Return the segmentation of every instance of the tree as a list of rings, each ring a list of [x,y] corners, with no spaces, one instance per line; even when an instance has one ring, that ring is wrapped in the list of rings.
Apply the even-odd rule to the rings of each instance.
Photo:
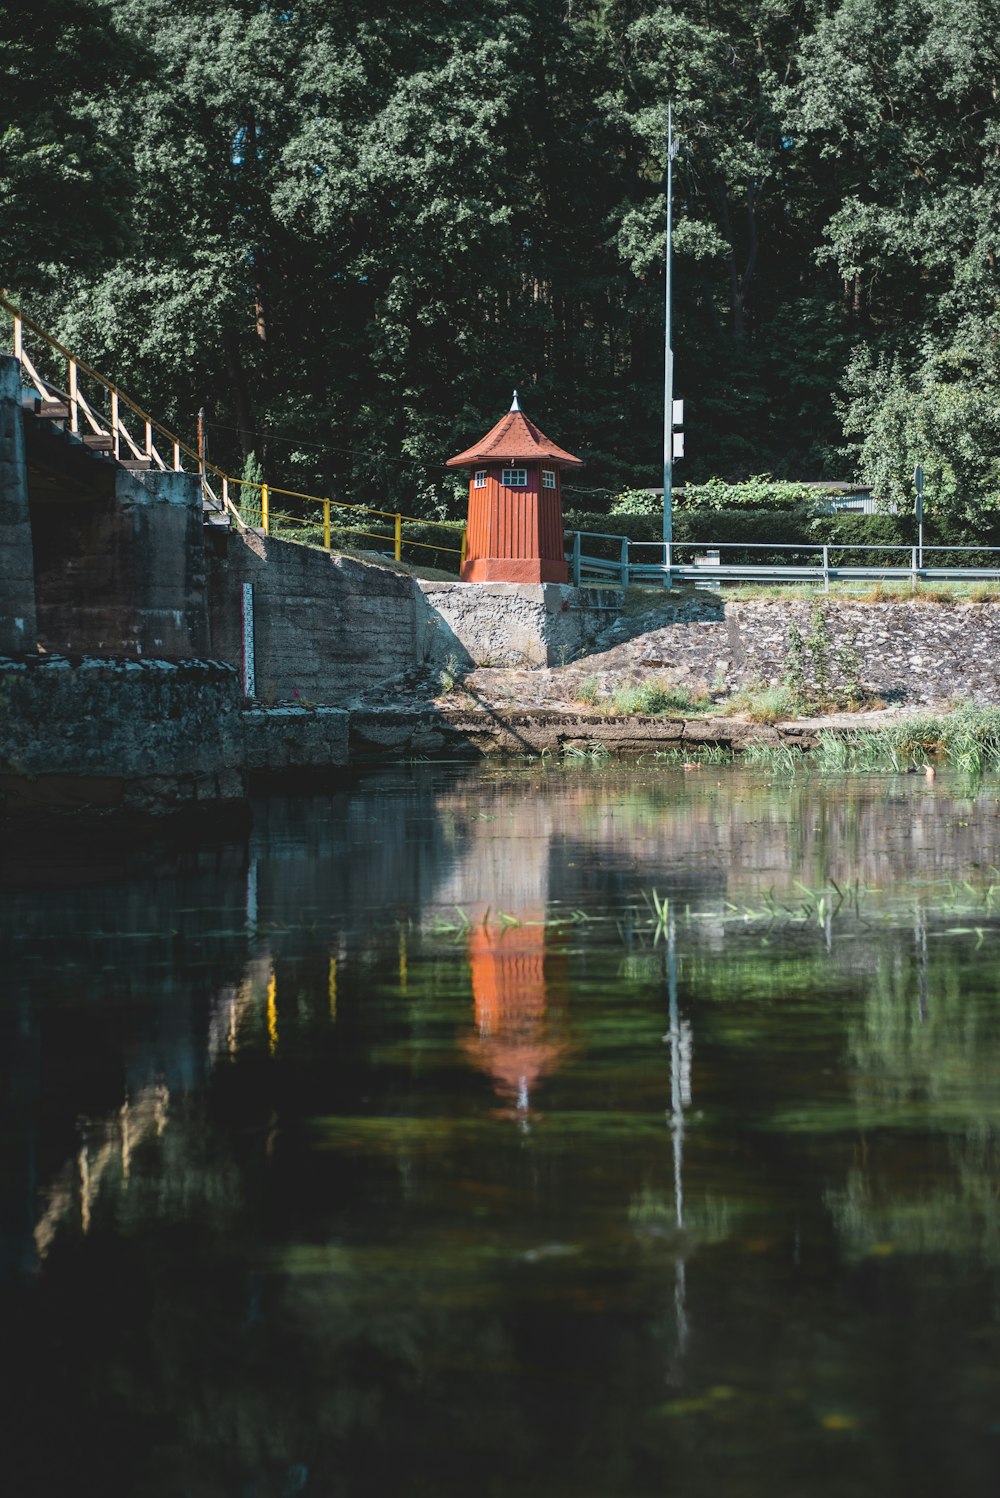
[[[42,262],[85,275],[125,251],[129,240],[127,209],[133,186],[126,141],[120,137],[115,92],[123,77],[133,79],[142,57],[130,39],[115,37],[109,7],[95,0],[35,0],[29,5],[0,3],[0,261],[6,284],[13,285]]]

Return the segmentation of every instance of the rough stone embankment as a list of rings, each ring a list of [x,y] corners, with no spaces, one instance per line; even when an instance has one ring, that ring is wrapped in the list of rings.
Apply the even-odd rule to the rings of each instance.
[[[826,664],[833,684],[844,678],[847,658],[867,694],[914,707],[928,707],[956,699],[989,704],[1000,699],[1000,610],[995,603],[908,601],[855,601],[835,597],[819,601],[829,640]],[[778,684],[786,668],[790,627],[807,640],[813,630],[815,602],[803,600],[726,600],[687,597],[634,616],[618,618],[596,638],[591,649],[572,664],[573,675],[594,677],[600,691],[653,673],[688,688],[731,693],[748,686]]]

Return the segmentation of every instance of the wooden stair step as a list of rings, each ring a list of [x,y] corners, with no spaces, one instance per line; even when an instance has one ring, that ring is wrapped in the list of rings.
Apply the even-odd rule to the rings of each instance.
[[[113,451],[114,443],[113,436],[106,434],[89,433],[81,435],[84,446],[93,451],[104,452]]]
[[[120,461],[120,466],[128,471],[151,471],[154,465],[151,459],[124,459]]]
[[[33,408],[33,413],[39,420],[63,422],[70,418],[70,410],[68,405],[56,402],[44,402],[38,401]]]

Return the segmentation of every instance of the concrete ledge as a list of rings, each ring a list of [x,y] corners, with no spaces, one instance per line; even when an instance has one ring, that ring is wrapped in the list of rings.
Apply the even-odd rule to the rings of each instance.
[[[349,713],[341,709],[327,707],[311,708],[290,706],[270,709],[256,708],[243,711],[242,718],[245,767],[250,773],[336,768],[347,766],[349,758]]]
[[[801,721],[778,726],[752,724],[729,718],[670,718],[652,715],[623,718],[543,708],[509,711],[502,708],[443,708],[356,711],[350,716],[350,757],[352,763],[431,757],[558,754],[567,750],[600,746],[614,753],[639,754],[666,748],[696,747],[714,744],[739,750],[751,742],[773,744],[785,741],[801,749],[815,746],[818,727]]]

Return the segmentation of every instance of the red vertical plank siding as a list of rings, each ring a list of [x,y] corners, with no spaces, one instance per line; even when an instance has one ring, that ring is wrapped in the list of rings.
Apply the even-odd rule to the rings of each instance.
[[[541,446],[543,457],[520,457],[513,455],[526,449],[507,443],[511,456],[492,458],[471,448],[448,463],[470,467],[466,561],[462,569],[463,581],[568,582],[564,553],[561,481],[561,467],[567,460],[575,465],[579,462],[559,448]],[[525,468],[527,482],[524,488],[510,488],[501,482],[503,468]],[[543,467],[555,473],[555,488],[545,490],[542,479]],[[481,489],[475,489],[475,471],[486,468],[486,485]],[[536,446],[549,441],[528,423]]]

